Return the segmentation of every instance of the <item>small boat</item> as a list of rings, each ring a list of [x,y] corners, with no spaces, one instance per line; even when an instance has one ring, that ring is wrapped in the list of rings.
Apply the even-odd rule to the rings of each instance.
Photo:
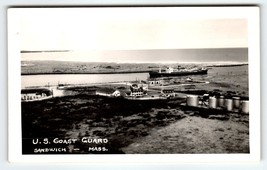
[[[179,67],[176,69],[169,67],[168,67],[164,70],[166,71],[161,71],[161,69],[158,70],[160,71],[151,71],[149,72],[150,78],[165,77],[182,76],[192,75],[196,75],[207,74],[208,70],[208,69],[203,67],[201,68],[193,68],[189,69],[185,68],[179,68]]]

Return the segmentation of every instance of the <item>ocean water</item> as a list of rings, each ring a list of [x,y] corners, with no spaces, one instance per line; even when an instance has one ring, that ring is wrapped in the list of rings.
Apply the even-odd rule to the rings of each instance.
[[[34,86],[55,86],[59,84],[57,83],[67,84],[78,85],[82,85],[100,83],[107,83],[112,82],[127,81],[142,80],[146,80],[149,75],[147,74],[149,73],[133,73],[129,74],[61,74],[37,75],[33,75],[21,76],[21,86],[22,88],[26,88]]]
[[[123,50],[101,51],[88,51],[50,52],[35,52],[21,53],[21,61],[42,60],[72,61],[95,62],[106,62],[129,63],[174,63],[193,62],[197,63],[202,62],[248,62],[248,48],[222,48],[218,49],[167,49],[133,50]]]

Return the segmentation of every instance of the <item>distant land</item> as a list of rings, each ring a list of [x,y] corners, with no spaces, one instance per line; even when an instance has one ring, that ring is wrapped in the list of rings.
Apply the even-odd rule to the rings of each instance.
[[[72,50],[51,50],[37,51],[33,51],[23,50],[19,52],[22,53],[43,53],[56,52],[69,52]]]
[[[60,61],[21,61],[21,75],[27,75],[50,74],[112,74],[117,73],[115,74],[132,73],[141,73],[158,70],[160,66],[163,69],[169,66],[175,68],[179,65],[185,67],[196,67],[194,66],[203,67],[222,67],[237,66],[248,65],[248,63],[241,62],[229,63],[204,63],[200,64],[192,63],[160,63],[162,64],[156,63],[122,63],[100,62],[82,62]]]

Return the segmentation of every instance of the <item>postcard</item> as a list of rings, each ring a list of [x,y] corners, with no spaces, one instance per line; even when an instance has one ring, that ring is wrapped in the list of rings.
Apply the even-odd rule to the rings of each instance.
[[[8,126],[9,162],[45,162],[94,163],[104,162],[113,163],[132,163],[147,162],[170,163],[223,162],[254,162],[260,160],[260,77],[259,6],[233,6],[181,7],[177,6],[159,7],[75,7],[71,8],[61,7],[17,7],[8,9]]]

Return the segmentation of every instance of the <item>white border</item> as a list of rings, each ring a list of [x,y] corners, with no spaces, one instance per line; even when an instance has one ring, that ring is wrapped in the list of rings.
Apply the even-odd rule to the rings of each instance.
[[[231,163],[246,162],[256,162],[260,160],[260,65],[259,20],[259,7],[216,7],[216,10],[214,7],[200,8],[179,7],[179,11],[190,12],[187,14],[198,11],[201,17],[206,16],[204,17],[243,18],[248,18],[249,57],[249,78],[250,116],[250,154],[163,154],[156,155],[152,154],[146,155],[142,154],[126,155],[21,155],[21,121],[20,94],[20,72],[20,64],[19,41],[16,34],[19,16],[16,12],[17,9],[9,9],[8,12],[8,131],[8,138],[9,142],[8,145],[9,151],[8,156],[10,162],[53,163],[88,163],[92,164],[105,163],[113,164],[130,163],[157,163],[161,164],[192,163],[212,163],[227,162]],[[213,11],[214,15],[211,16],[207,13]],[[164,7],[166,11],[170,8],[176,8],[174,7]],[[191,15],[183,15],[189,17]],[[226,8],[228,8],[226,13]]]

